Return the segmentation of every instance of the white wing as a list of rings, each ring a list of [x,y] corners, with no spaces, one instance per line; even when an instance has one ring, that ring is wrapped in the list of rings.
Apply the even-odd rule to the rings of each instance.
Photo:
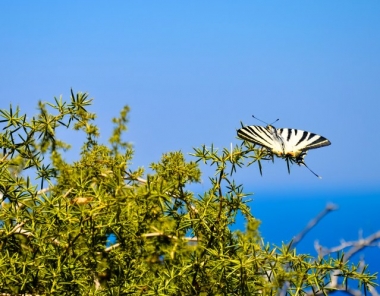
[[[238,135],[241,139],[249,141],[267,148],[271,150],[274,148],[274,142],[272,134],[268,129],[267,127],[257,126],[247,126],[238,130],[237,133]]]
[[[322,136],[309,132],[301,130],[285,128],[277,129],[277,133],[283,140],[285,144],[285,149],[284,153],[287,154],[293,154],[293,153],[306,151],[308,150],[330,145],[331,143],[329,140]]]
[[[281,156],[291,155],[289,156],[295,157],[299,156],[302,152],[306,152],[308,150],[330,145],[330,141],[324,137],[313,133],[297,129],[283,128],[277,129],[270,125],[266,127],[258,126],[247,126],[242,128],[237,131],[238,136],[243,139],[260,145],[267,148],[277,155]]]

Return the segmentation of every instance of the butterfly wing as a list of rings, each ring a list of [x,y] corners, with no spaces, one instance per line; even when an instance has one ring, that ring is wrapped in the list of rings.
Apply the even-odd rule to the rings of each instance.
[[[285,147],[285,154],[293,152],[303,152],[308,150],[330,145],[331,143],[329,140],[322,136],[309,132],[301,130],[295,129],[285,128],[277,129],[277,133],[284,139]]]
[[[300,155],[308,150],[330,145],[330,141],[324,137],[313,133],[301,130],[288,128],[283,128],[277,129],[270,125],[266,127],[260,126],[247,126],[242,128],[237,131],[238,136],[242,139],[249,141],[267,148],[275,154],[279,156],[286,156],[299,157]]]
[[[273,137],[266,127],[258,126],[245,126],[237,131],[238,137],[242,138],[241,139],[249,141],[267,148],[271,150],[273,149]]]

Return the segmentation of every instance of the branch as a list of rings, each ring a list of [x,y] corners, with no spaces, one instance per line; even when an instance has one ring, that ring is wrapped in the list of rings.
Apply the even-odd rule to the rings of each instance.
[[[329,254],[340,251],[346,248],[351,247],[345,254],[344,261],[345,262],[354,255],[358,252],[367,247],[375,246],[380,247],[380,242],[377,241],[380,240],[380,231],[378,231],[365,238],[359,238],[359,240],[346,242],[347,241],[341,241],[341,244],[335,247],[329,248],[324,247],[320,245],[318,241],[315,241],[314,246],[320,257],[323,257]]]
[[[48,188],[50,187],[42,189],[37,192],[37,195],[40,195],[47,192],[51,190],[53,188]]]
[[[113,250],[114,249],[118,248],[120,245],[120,243],[117,243],[111,246],[106,248],[105,251],[105,252],[109,252]]]
[[[39,296],[39,294],[17,294],[15,295],[24,296]],[[0,296],[13,296],[16,294],[1,293],[0,292]]]
[[[143,234],[142,237],[150,237],[163,236],[171,239],[178,240],[178,237],[174,236],[175,235],[170,235],[159,232],[155,232],[157,233],[151,233]],[[183,237],[182,240],[191,241],[199,241],[197,237]]]
[[[292,240],[290,249],[291,249],[295,248],[298,243],[302,240],[309,231],[313,228],[328,214],[333,211],[338,209],[338,206],[334,204],[330,203],[328,203],[324,209],[317,216],[311,220],[309,222],[303,230],[297,235]],[[283,285],[279,293],[280,296],[286,296],[289,285],[289,283],[287,280]],[[332,270],[331,282],[328,287],[338,287],[337,277],[333,275],[336,271],[335,269],[333,272]],[[314,293],[309,293],[306,295],[314,295]],[[349,292],[346,289],[345,292]],[[353,295],[358,295],[356,294],[350,294]],[[320,293],[323,294],[323,292]],[[319,293],[316,294],[319,295]]]
[[[11,156],[11,152],[7,152],[7,153],[3,155],[3,156],[0,160],[0,162],[4,162],[8,157],[10,154]]]
[[[32,233],[22,229],[22,226],[26,223],[24,222],[17,224],[8,234],[8,236],[12,235],[14,233],[18,233],[23,234],[27,236],[33,236],[33,234]]]
[[[328,203],[323,211],[318,214],[314,219],[310,220],[306,227],[297,235],[293,238],[291,248],[293,249],[304,237],[310,230],[314,227],[329,213],[333,211],[338,209],[338,206],[334,204],[330,203]]]
[[[376,290],[374,287],[370,286],[369,289],[369,290],[372,295],[373,296],[379,296],[380,295]]]
[[[334,290],[330,292],[332,293],[336,291],[339,291],[348,295],[357,296],[361,296],[363,295],[361,291],[359,290],[349,288],[345,289],[347,288],[343,285],[337,285],[333,287],[334,289]],[[309,293],[306,295],[325,295],[325,293],[323,292],[319,292],[315,294],[313,293]]]
[[[380,231],[378,231],[376,232],[364,239],[359,239],[354,245],[345,255],[345,259],[347,260],[355,254],[361,250],[369,246],[373,246],[373,243],[380,239]],[[379,244],[376,246],[380,246]]]
[[[170,239],[177,240],[179,239],[179,238],[173,235],[169,235],[161,232],[157,232],[153,233],[149,233],[141,235],[141,237],[146,237],[146,238],[162,236]],[[190,242],[197,242],[199,241],[198,237],[183,237],[181,239]],[[105,252],[109,252],[116,248],[120,247],[121,243],[117,243],[107,248],[106,247]]]
[[[34,237],[34,234],[30,231],[23,229],[22,226],[26,223],[24,222],[15,225],[15,227],[6,235],[9,236],[13,234],[19,234],[23,235],[27,237]],[[55,238],[51,238],[52,243],[56,245],[60,245],[60,241],[59,240]],[[4,232],[4,230],[0,230],[0,232]]]
[[[341,272],[338,270],[333,270],[331,273],[331,281],[325,288],[332,291],[327,292],[329,295],[329,293],[333,293],[337,291],[339,291],[348,295],[357,296],[362,296],[362,292],[359,290],[348,287],[346,289],[346,286],[338,283],[338,274]],[[309,292],[305,295],[326,295],[326,291],[319,291],[317,292]],[[376,295],[378,294],[374,294],[372,295]]]
[[[146,184],[147,182],[148,181],[142,178],[138,177],[136,177],[132,176],[129,172],[125,172],[128,176],[129,177],[124,177],[125,180],[130,180],[137,181],[141,183]]]
[[[315,241],[314,245],[319,257],[323,257],[332,253],[341,251],[346,248],[351,248],[344,254],[343,262],[346,263],[353,255],[367,247],[374,246],[380,247],[380,243],[378,241],[380,238],[380,231],[378,231],[363,239],[359,233],[359,239],[356,241],[351,241],[347,242],[343,240],[340,245],[331,248],[327,248],[320,245],[318,241]],[[339,270],[335,270],[331,272],[331,281],[327,287],[334,290],[338,290],[347,294],[355,296],[358,295],[362,295],[361,291],[349,288],[348,287],[346,291],[346,286],[338,284],[338,276]],[[379,295],[374,287],[370,286],[368,288],[373,296],[377,296]],[[324,295],[323,291],[316,294],[317,295]],[[314,295],[313,293],[308,293],[308,295]]]

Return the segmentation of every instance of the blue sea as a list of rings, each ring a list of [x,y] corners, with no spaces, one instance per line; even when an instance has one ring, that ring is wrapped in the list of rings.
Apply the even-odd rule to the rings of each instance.
[[[321,245],[330,248],[340,245],[342,240],[349,241],[357,240],[360,236],[364,238],[380,230],[380,192],[364,190],[337,192],[321,196],[320,194],[304,196],[291,195],[287,196],[281,193],[257,192],[252,196],[253,200],[249,204],[253,215],[261,221],[260,232],[266,242],[274,245],[281,246],[282,242],[289,243],[293,237],[303,230],[308,223],[325,208],[328,203],[332,203],[338,206],[338,210],[331,212],[320,221],[304,238],[296,247],[297,253],[306,253],[316,256],[316,252],[314,248],[314,243],[317,239]],[[353,257],[348,261],[356,263],[362,258],[369,266],[369,272],[374,273],[380,271],[380,239],[376,246],[368,247]],[[243,221],[238,221],[235,227],[240,228]]]

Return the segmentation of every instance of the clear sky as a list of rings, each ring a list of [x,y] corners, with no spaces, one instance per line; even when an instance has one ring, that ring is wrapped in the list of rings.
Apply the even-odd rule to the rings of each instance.
[[[264,165],[264,174],[261,178],[255,166],[241,170],[238,177],[254,191],[278,189],[305,195],[312,190],[323,194],[336,190],[380,190],[380,133],[380,1],[330,1],[68,1],[0,1],[0,96],[1,108],[7,108],[10,103],[21,106],[23,111],[34,116],[37,100],[52,101],[55,95],[69,99],[70,90],[87,92],[95,99],[92,111],[97,112],[103,142],[109,137],[111,128],[110,119],[118,114],[123,105],[128,104],[132,109],[127,139],[134,143],[136,150],[134,165],[147,167],[165,152],[179,150],[187,153],[204,144],[223,148],[240,142],[236,139],[236,130],[242,121],[246,124],[261,124],[252,118],[252,114],[270,123],[280,117],[275,126],[302,129],[323,135],[332,142],[332,146],[310,151],[305,162],[324,179],[320,180],[303,167],[292,167],[292,173],[288,175],[285,163],[279,160]]]

